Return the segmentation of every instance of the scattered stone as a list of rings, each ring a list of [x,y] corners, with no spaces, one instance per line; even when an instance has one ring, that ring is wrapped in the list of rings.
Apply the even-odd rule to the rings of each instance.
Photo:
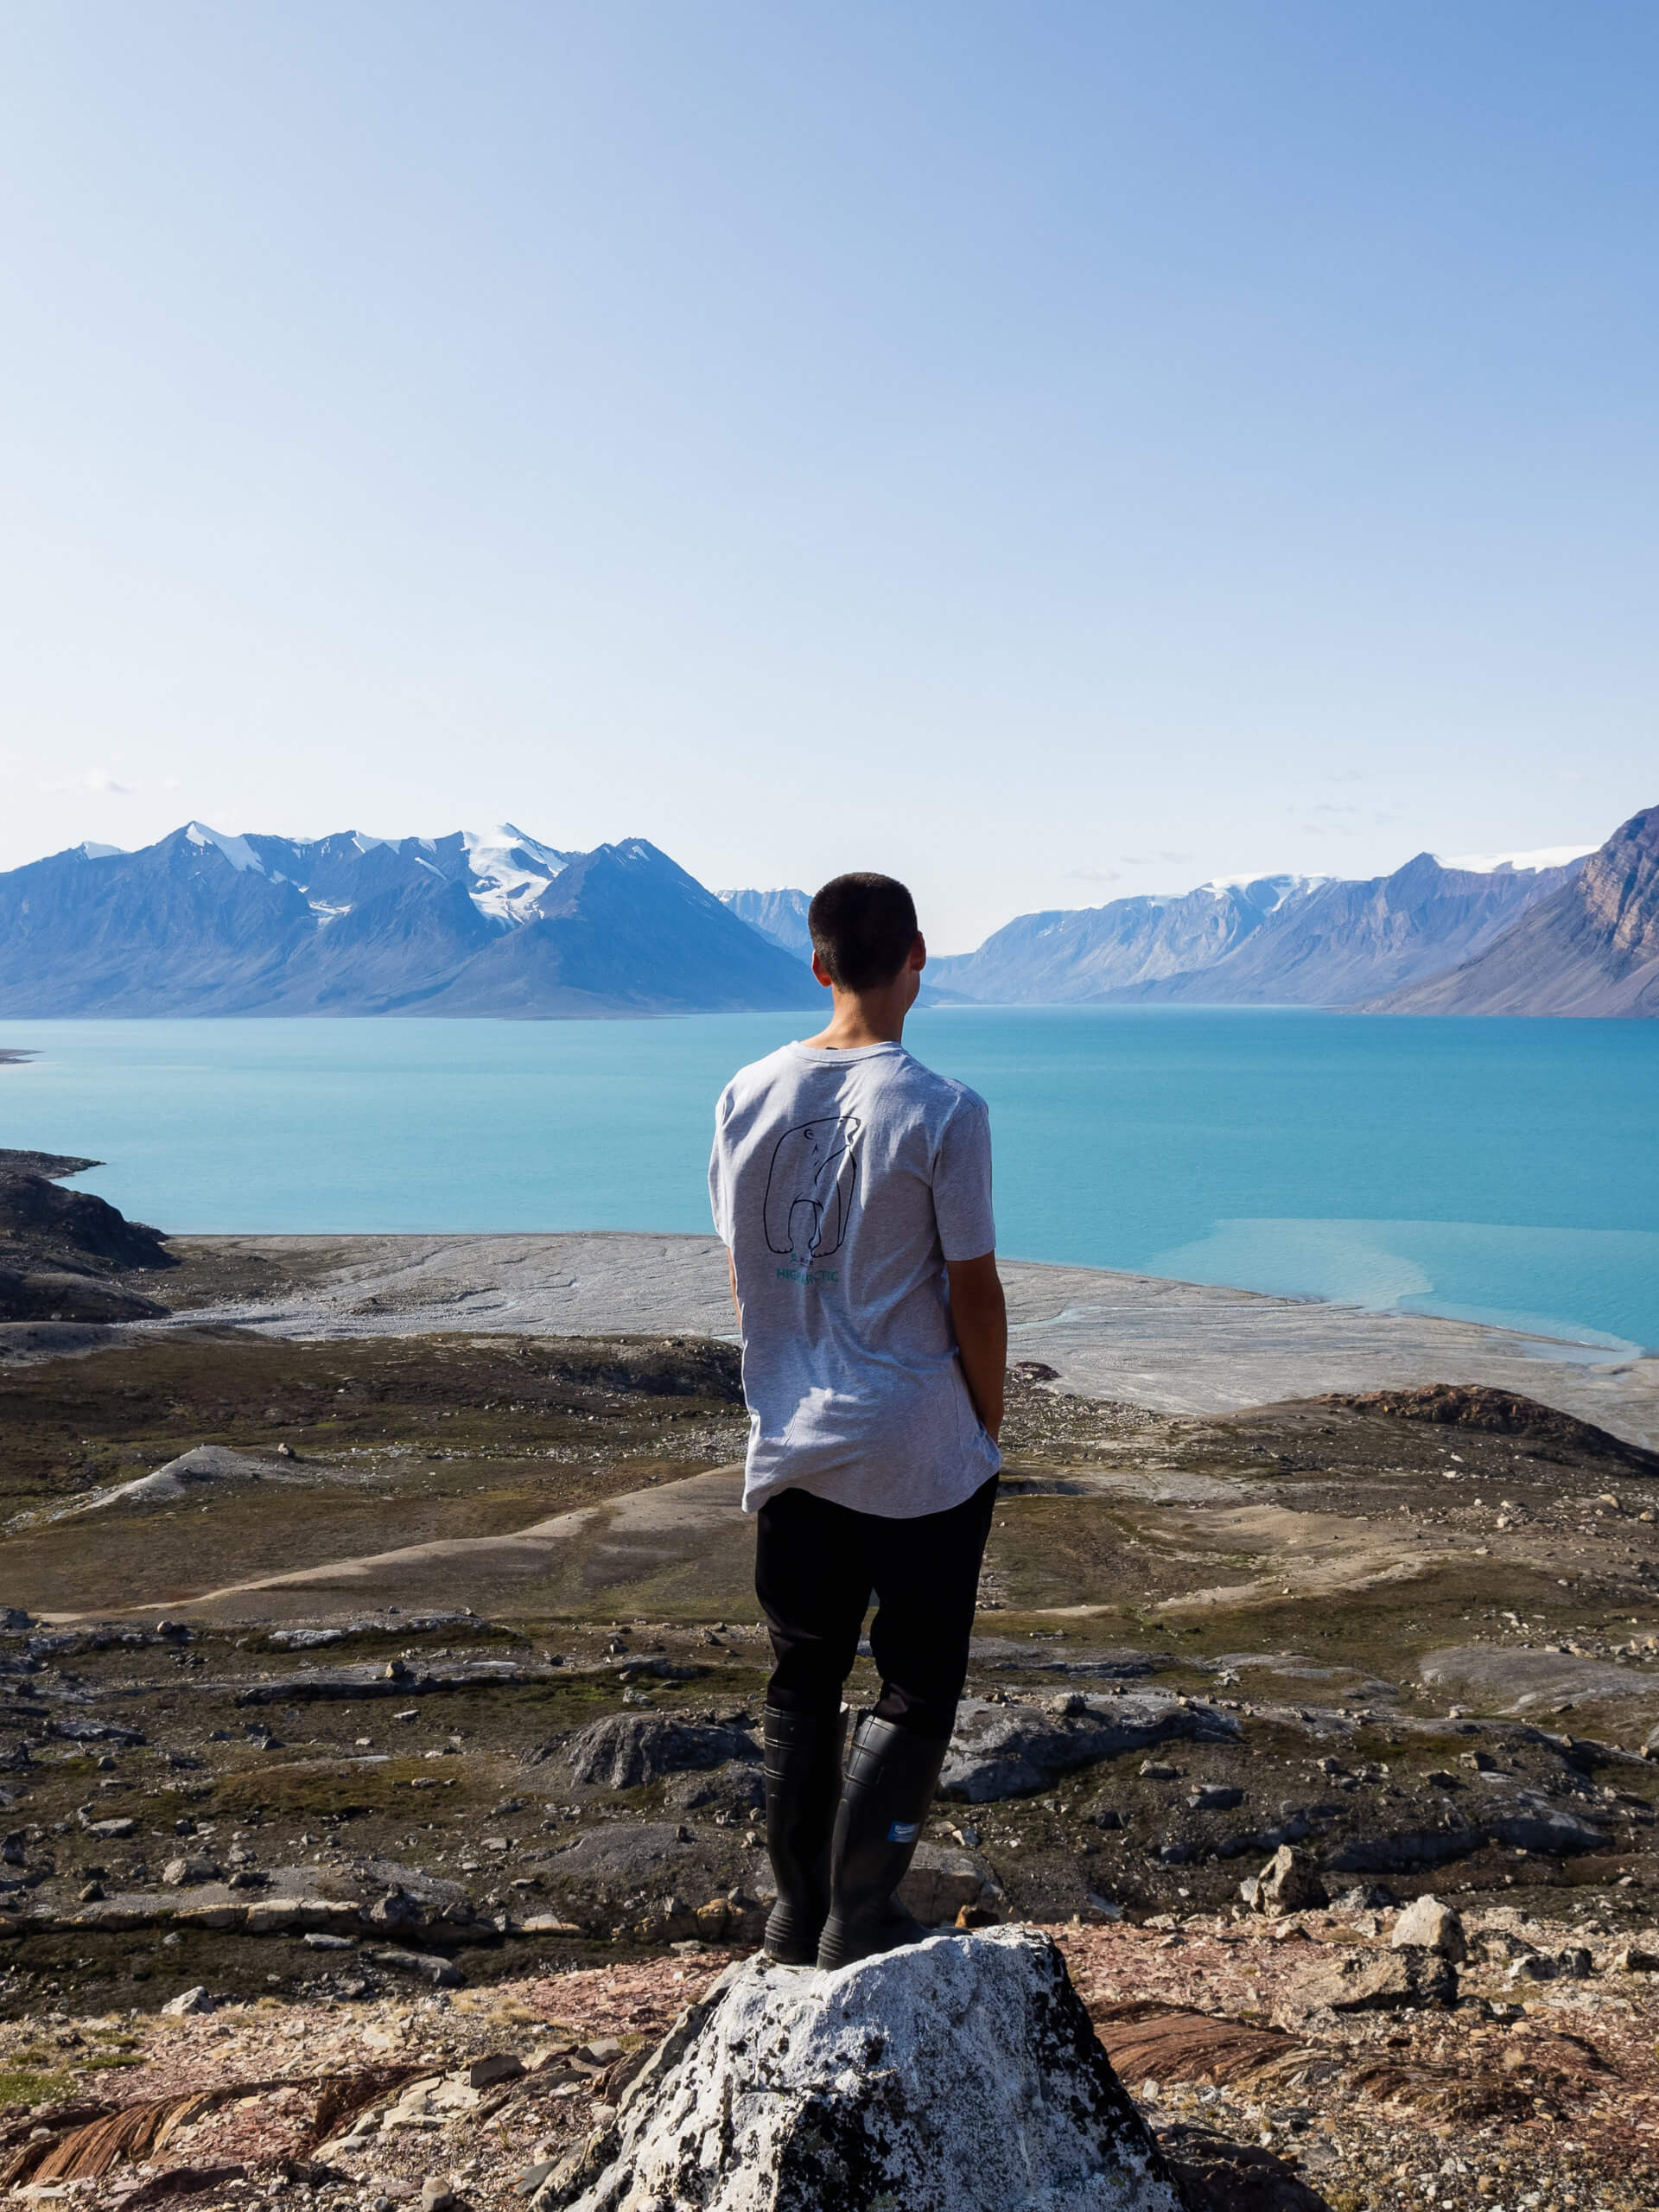
[[[420,2192],[420,2200],[423,2212],[448,2212],[458,2202],[455,2191],[448,2181],[438,2176],[429,2176],[422,2183]]]
[[[1190,1809],[1203,1812],[1232,1810],[1243,1802],[1244,1794],[1242,1789],[1217,1783],[1202,1783],[1185,1800]]]
[[[1630,1974],[1659,1974],[1659,1954],[1632,1945],[1628,1945],[1615,1952],[1610,1962],[1613,1970]]]
[[[1263,1868],[1253,1885],[1240,1885],[1247,1904],[1268,1913],[1289,1913],[1321,1907],[1328,1904],[1328,1892],[1316,1866],[1307,1855],[1287,1844],[1281,1846]]]
[[[949,2205],[954,2212],[1002,2212],[1015,2203],[1096,2212],[1181,2212],[1181,2200],[1167,2164],[1099,2045],[1054,1944],[1029,1929],[940,1937],[827,1974],[772,1967],[761,1957],[729,1969],[702,2004],[690,2008],[626,2091],[619,2115],[543,2184],[538,2202],[592,2212],[632,2202],[664,2212],[727,2212],[772,2203],[871,2212],[878,2206]]]
[[[420,1903],[401,1887],[391,1887],[368,1909],[367,1917],[372,1924],[380,1927],[403,1927],[418,1925],[424,1917]]]
[[[1333,1901],[1329,1909],[1334,1913],[1346,1916],[1391,1909],[1399,1906],[1400,1900],[1393,1891],[1382,1884],[1365,1884],[1353,1886]]]
[[[302,1938],[306,1946],[317,1950],[350,1950],[355,1948],[354,1939],[325,1931],[308,1931]]]
[[[499,2053],[473,2060],[467,2069],[466,2077],[468,2087],[478,2089],[499,2082],[521,2078],[526,2070],[521,2060],[510,2053]]]
[[[204,1859],[180,1857],[168,1861],[162,1868],[161,1878],[164,1885],[171,1887],[189,1886],[214,1880],[220,1871],[213,1863]]]
[[[1456,2002],[1458,1982],[1456,1969],[1450,1961],[1421,1947],[1396,1951],[1348,1950],[1336,1959],[1320,1964],[1296,1986],[1296,1998],[1311,2008],[1323,2006],[1338,2013],[1451,2005]]]
[[[182,1993],[159,2008],[166,2015],[181,2017],[211,2014],[215,2009],[214,2003],[204,1986],[198,1986]]]
[[[439,1956],[389,1948],[373,1951],[366,1955],[372,1962],[392,1970],[421,1977],[440,1988],[463,1986],[465,1978],[458,1967]]]
[[[1395,1949],[1418,1946],[1457,1962],[1467,1957],[1467,1947],[1462,1921],[1458,1912],[1428,1894],[1418,1897],[1401,1913],[1389,1938]]]
[[[1529,1949],[1522,1952],[1510,1962],[1506,1979],[1511,1983],[1524,1980],[1547,1981],[1555,1979],[1559,1970],[1557,1961],[1554,1956],[1540,1951]]]

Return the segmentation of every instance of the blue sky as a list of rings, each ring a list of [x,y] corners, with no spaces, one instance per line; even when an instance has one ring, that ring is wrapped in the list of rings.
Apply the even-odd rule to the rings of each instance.
[[[813,883],[843,866],[885,866],[912,881],[941,950],[969,944],[1009,915],[1259,868],[1370,874],[1410,855],[1591,843],[1659,792],[1656,580],[1659,16],[1649,7],[1502,4],[833,5],[296,0],[237,6],[86,1],[0,10],[0,867],[86,837],[130,846],[194,815],[227,830],[428,832],[509,818],[561,847],[643,833],[711,883]]]

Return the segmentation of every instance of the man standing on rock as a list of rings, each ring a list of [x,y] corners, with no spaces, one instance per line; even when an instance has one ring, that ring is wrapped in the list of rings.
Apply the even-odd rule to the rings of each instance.
[[[854,873],[824,885],[809,908],[815,977],[834,995],[829,1027],[739,1071],[719,1098],[709,1179],[715,1224],[728,1250],[751,1423],[743,1508],[758,1515],[756,1586],[775,1653],[766,1713],[766,1840],[779,1891],[765,1944],[775,1961],[831,1967],[918,1940],[926,1931],[896,1900],[942,1768],[964,1677],[982,1557],[995,1497],[1007,1347],[1006,1310],[995,1260],[988,1112],[975,1092],[922,1066],[901,1044],[926,957],[911,894],[890,877]],[[869,1636],[882,1694],[857,1725],[842,1783],[842,1696],[871,1592],[878,1602]]]

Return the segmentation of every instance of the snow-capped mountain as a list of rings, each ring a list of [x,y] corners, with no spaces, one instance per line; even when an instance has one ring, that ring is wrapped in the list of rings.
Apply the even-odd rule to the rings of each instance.
[[[1102,907],[1020,916],[970,954],[931,962],[927,976],[939,992],[984,1003],[1166,1002],[1248,1005],[1349,1006],[1444,971],[1482,949],[1532,906],[1568,881],[1583,861],[1574,848],[1566,854],[1495,856],[1457,868],[1423,853],[1389,876],[1360,880],[1280,875],[1221,878],[1181,895],[1121,899]]]
[[[85,845],[0,875],[0,1015],[445,1013],[531,1016],[817,1005],[822,994],[797,961],[747,925],[657,848],[639,838],[582,853],[558,851],[508,824],[487,832],[387,841],[350,831],[313,841],[222,833],[194,822],[136,853]]]
[[[1659,1017],[1659,806],[1632,817],[1547,897],[1538,900],[1461,963],[1389,996],[1370,1010],[1419,1014]]]
[[[798,888],[781,888],[770,890],[727,889],[716,893],[721,902],[751,926],[787,950],[809,962],[813,950],[806,919],[811,895]]]

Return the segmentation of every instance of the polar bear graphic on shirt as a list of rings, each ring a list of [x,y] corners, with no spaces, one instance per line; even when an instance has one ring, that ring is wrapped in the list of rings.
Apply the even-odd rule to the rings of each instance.
[[[861,1123],[856,1116],[816,1119],[787,1130],[777,1143],[770,1169],[763,1210],[768,1249],[804,1265],[836,1252],[844,1239],[855,1193],[858,1168],[854,1141]]]

